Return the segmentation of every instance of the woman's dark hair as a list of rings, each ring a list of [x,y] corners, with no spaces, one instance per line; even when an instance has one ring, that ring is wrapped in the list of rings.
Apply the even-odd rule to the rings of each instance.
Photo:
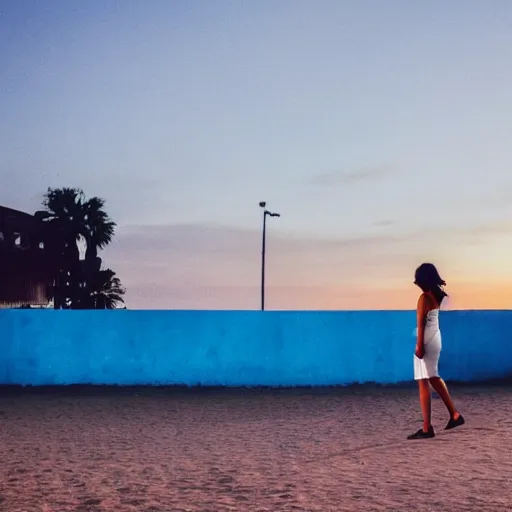
[[[447,295],[442,287],[446,285],[446,282],[440,277],[439,273],[434,265],[430,263],[424,263],[416,269],[414,283],[421,288],[423,292],[431,292],[434,296],[440,306],[442,301]]]

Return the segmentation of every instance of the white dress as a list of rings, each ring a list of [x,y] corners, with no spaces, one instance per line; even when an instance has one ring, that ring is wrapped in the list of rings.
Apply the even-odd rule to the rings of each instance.
[[[414,380],[428,379],[434,377],[439,377],[438,368],[439,359],[442,347],[441,336],[439,325],[439,309],[434,309],[427,312],[424,339],[425,354],[423,358],[421,359],[414,355]]]

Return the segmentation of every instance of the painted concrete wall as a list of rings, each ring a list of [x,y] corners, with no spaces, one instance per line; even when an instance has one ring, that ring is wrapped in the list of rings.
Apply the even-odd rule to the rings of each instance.
[[[240,311],[98,311],[2,310],[0,314],[0,384],[43,385],[89,384],[150,385],[278,386],[341,385],[369,382],[387,384],[412,381],[412,357],[414,345],[415,312],[262,312]],[[441,374],[448,380],[475,381],[502,377],[512,374],[512,311],[441,312],[443,347],[440,365]]]

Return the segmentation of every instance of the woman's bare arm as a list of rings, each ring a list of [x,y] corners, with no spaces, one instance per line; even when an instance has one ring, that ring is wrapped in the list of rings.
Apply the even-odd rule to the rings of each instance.
[[[426,322],[427,313],[429,309],[429,302],[427,296],[424,294],[422,294],[419,299],[417,305],[417,336],[416,355],[421,358],[424,356],[424,338]]]

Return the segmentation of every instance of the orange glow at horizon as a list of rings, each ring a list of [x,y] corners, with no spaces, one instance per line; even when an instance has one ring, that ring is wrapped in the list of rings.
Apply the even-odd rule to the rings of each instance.
[[[297,289],[287,293],[284,289],[274,291],[270,286],[267,290],[268,305],[276,309],[338,310],[414,310],[421,292],[418,288],[411,286],[410,287],[382,289],[361,289],[357,287],[346,287],[343,291],[327,287],[322,290],[309,291],[303,292]],[[479,309],[483,310],[504,309],[511,309],[512,303],[512,283],[501,284],[455,283],[447,289],[448,297],[443,305],[443,309],[450,310],[458,310]]]

